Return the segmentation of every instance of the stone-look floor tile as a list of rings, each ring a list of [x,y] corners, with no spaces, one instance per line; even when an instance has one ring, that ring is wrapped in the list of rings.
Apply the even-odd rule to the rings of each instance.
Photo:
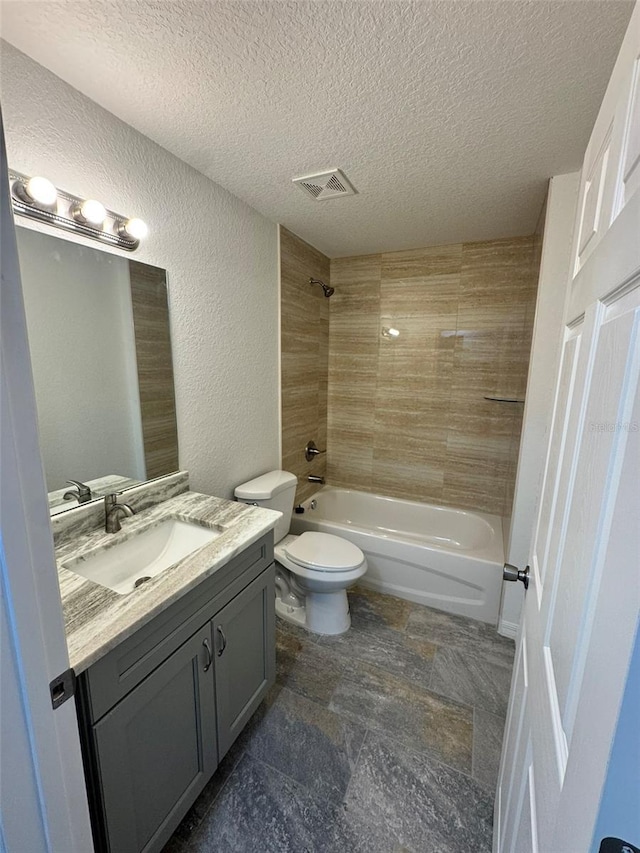
[[[510,686],[512,669],[511,665],[493,660],[486,654],[484,648],[479,648],[476,654],[472,655],[468,651],[457,648],[441,647],[436,655],[433,666],[431,689],[437,693],[460,702],[485,710],[502,717],[506,716]]]
[[[276,616],[276,638],[285,636],[297,638],[302,644],[312,642],[314,643],[318,636],[307,631],[303,628],[286,621],[279,616]]]
[[[263,853],[325,853],[327,849],[327,836],[331,837],[337,818],[335,814],[343,808],[314,797],[304,788],[277,771],[250,756],[245,755],[189,845],[189,853],[252,853],[256,851]]]
[[[409,636],[422,638],[438,645],[460,648],[472,656],[481,655],[512,666],[515,648],[513,641],[498,634],[495,628],[487,623],[414,604],[406,629]]]
[[[472,775],[483,787],[493,795],[497,786],[499,769],[505,725],[505,719],[477,708],[474,712],[473,756],[473,768]]]
[[[288,633],[278,632],[276,639],[276,679],[277,683],[321,704],[327,706],[341,676],[344,664],[343,660],[312,642],[306,641]]]
[[[454,768],[470,773],[472,756],[472,709],[445,698],[371,665],[358,662],[346,670],[332,698],[330,709],[360,722],[368,728],[390,736],[413,749],[429,751],[435,757]]]
[[[433,661],[438,648],[435,644],[418,638],[414,638],[379,624],[375,620],[361,619],[354,612],[351,630],[343,635],[320,637],[318,646],[329,649],[335,656],[342,655],[347,662],[357,660],[374,665],[395,675],[409,680],[426,688],[430,685]]]
[[[346,799],[343,836],[348,832],[352,841],[354,851],[383,851],[410,850],[423,853],[490,853],[492,837],[492,798],[472,779],[424,755],[400,746],[390,739],[377,737],[368,732]]]
[[[365,727],[284,688],[266,710],[250,727],[246,748],[248,753],[305,786],[308,791],[324,800],[339,803],[345,793],[365,735]]]
[[[411,603],[403,599],[377,592],[361,586],[357,586],[348,592],[351,613],[353,624],[360,624],[366,622],[400,631],[405,630],[412,608]]]

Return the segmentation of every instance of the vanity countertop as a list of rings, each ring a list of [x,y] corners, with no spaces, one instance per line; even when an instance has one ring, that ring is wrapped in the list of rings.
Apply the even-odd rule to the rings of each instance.
[[[56,555],[70,665],[79,674],[168,606],[186,593],[275,526],[280,514],[270,510],[188,491],[123,520],[121,532],[112,535],[100,530],[81,536],[56,549]],[[139,531],[169,518],[194,522],[223,531],[215,540],[129,593],[121,595],[63,568],[62,562],[98,548],[107,548],[134,535]]]

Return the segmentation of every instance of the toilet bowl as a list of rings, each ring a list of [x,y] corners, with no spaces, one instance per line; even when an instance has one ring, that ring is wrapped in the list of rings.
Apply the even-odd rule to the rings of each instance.
[[[297,483],[295,475],[282,471],[273,471],[238,486],[235,491],[236,500],[280,511],[284,515],[276,525],[274,556],[276,563],[276,613],[284,619],[314,633],[331,635],[343,633],[349,629],[351,622],[346,590],[365,574],[368,567],[363,552],[352,543],[335,535],[315,532],[306,532],[298,536],[289,534],[289,530]]]

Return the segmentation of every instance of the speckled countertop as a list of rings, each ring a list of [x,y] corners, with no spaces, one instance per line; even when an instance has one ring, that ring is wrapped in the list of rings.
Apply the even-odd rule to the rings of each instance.
[[[120,533],[108,534],[101,530],[83,535],[60,546],[56,553],[70,665],[79,674],[168,606],[186,593],[275,526],[281,513],[188,491],[123,520]],[[194,522],[222,531],[219,537],[129,593],[121,595],[63,568],[61,564],[98,548],[108,548],[168,518]]]

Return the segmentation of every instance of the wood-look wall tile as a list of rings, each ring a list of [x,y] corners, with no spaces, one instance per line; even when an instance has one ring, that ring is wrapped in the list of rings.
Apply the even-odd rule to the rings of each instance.
[[[281,303],[282,467],[298,476],[296,503],[304,500],[318,488],[307,482],[307,476],[311,473],[325,475],[326,461],[323,455],[309,464],[304,457],[304,448],[311,438],[320,446],[325,445],[327,433],[327,385],[329,342],[329,302],[318,287],[312,287],[309,283],[310,276],[330,284],[330,259],[281,226],[280,233],[281,265]]]
[[[402,279],[417,277],[437,275],[459,274],[462,255],[462,244],[452,244],[442,246],[430,247],[382,254],[382,275],[385,280]]]
[[[526,386],[540,252],[533,237],[515,238],[332,260],[329,275],[336,294],[328,301],[317,291],[315,325],[321,332],[316,338],[309,329],[308,293],[298,282],[306,275],[327,279],[327,272],[309,272],[309,267],[323,259],[285,231],[282,248],[296,256],[283,270],[283,301],[287,295],[291,304],[283,307],[283,327],[289,325],[291,338],[283,346],[283,464],[294,466],[302,432],[315,423],[319,437],[326,435],[326,475],[329,483],[406,498],[502,514],[510,508],[516,471],[522,407],[485,401],[485,394],[512,394],[521,398]],[[316,395],[296,390],[309,376]],[[388,328],[399,329],[400,337],[388,337]],[[312,493],[303,482],[298,492]]]

